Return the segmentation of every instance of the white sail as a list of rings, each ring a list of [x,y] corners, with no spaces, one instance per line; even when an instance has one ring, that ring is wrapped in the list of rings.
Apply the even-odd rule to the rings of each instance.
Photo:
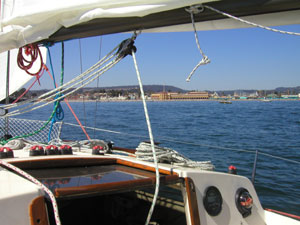
[[[192,30],[190,16],[184,9],[190,6],[201,4],[208,4],[225,11],[230,12],[240,17],[249,16],[257,22],[263,23],[263,25],[275,25],[296,24],[300,23],[300,2],[297,0],[270,0],[266,1],[238,0],[229,1],[213,0],[115,0],[74,0],[70,1],[52,0],[1,0],[1,6],[0,37],[0,52],[19,47],[32,43],[47,39],[57,33],[60,33],[58,38],[51,41],[59,41],[68,39],[112,33],[117,33],[141,29],[155,31],[181,31]],[[229,29],[233,28],[244,27],[245,25],[229,19],[207,10],[198,17],[198,29]],[[160,30],[155,28],[164,27]],[[75,30],[73,28],[77,26]]]
[[[141,17],[152,13],[159,12],[190,5],[213,1],[214,0],[191,0],[187,1],[177,0],[156,0],[152,1],[140,0],[84,0],[86,1],[78,0],[67,1],[55,0],[5,0],[1,1],[4,11],[2,20],[0,24],[1,29],[0,36],[0,52],[10,49],[20,47],[25,45],[48,37],[62,27],[68,27],[97,18],[130,17]]]
[[[9,74],[9,93],[10,95],[21,88],[29,81],[34,77],[30,75],[29,75],[23,70],[20,69],[17,64],[17,59],[18,49],[14,49],[10,50],[10,60],[9,65],[10,63]],[[1,85],[3,85],[1,89],[0,90],[0,101],[6,98],[6,88],[7,70],[8,53],[4,52],[0,54],[0,81]],[[41,47],[40,49],[43,59],[44,63],[46,63],[47,48]],[[38,60],[33,66],[31,70],[32,71],[36,71],[38,70],[40,66],[40,62]]]

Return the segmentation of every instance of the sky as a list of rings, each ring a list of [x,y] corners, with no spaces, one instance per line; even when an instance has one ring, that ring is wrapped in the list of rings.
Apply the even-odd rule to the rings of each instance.
[[[187,77],[202,57],[197,48],[193,32],[155,33],[143,33],[137,37],[135,44],[137,48],[136,57],[144,86],[156,84],[165,85],[172,85],[187,90],[211,91],[222,90],[252,89],[269,90],[278,87],[291,87],[300,86],[300,36],[285,35],[256,28],[241,29],[208,31],[197,31],[201,48],[211,61],[211,63],[198,68],[190,82],[186,82]],[[82,63],[82,70],[84,71],[97,62],[99,58],[105,55],[123,40],[132,36],[129,32],[124,34],[115,34],[69,41],[65,41],[65,82],[80,74],[81,72],[80,53],[79,46],[81,47]],[[109,71],[101,76],[98,84],[95,82],[88,86],[101,87],[138,84],[132,57],[128,56]],[[61,44],[57,43],[50,48],[56,79],[59,79],[61,68]],[[32,89],[50,89],[54,86],[46,73],[41,79],[42,85]],[[288,25],[274,28],[300,33],[300,25]],[[49,60],[46,61],[49,68]]]

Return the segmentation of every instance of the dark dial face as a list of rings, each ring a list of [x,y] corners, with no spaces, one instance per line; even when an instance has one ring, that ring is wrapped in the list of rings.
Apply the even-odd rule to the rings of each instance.
[[[204,204],[204,206],[208,214],[212,216],[216,216],[221,212],[222,208],[222,198],[221,194],[217,188],[213,186],[212,186],[208,188],[207,187],[203,202]]]

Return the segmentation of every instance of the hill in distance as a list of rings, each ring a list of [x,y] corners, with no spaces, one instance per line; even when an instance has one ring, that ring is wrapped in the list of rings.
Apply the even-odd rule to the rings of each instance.
[[[76,93],[88,92],[91,91],[96,92],[102,90],[109,91],[113,90],[118,91],[123,90],[121,91],[135,92],[139,92],[139,86],[137,85],[132,85],[128,86],[119,86],[101,87],[95,88],[97,87],[89,87],[83,88]],[[184,90],[180,88],[174,86],[168,85],[144,85],[144,91],[147,93],[155,93],[164,91],[169,92],[182,93],[186,93],[191,91],[193,90]],[[300,86],[295,86],[297,87],[279,87],[272,90],[263,90],[269,93],[284,93],[295,94],[300,93]],[[238,89],[234,90],[216,90],[218,91],[204,90],[210,93],[216,92],[218,93],[222,93],[226,95],[233,95],[235,92],[240,93],[253,93],[260,90],[251,89],[247,90],[248,89]],[[38,95],[42,94],[50,90],[48,90],[42,89],[44,90],[34,90],[30,91],[30,93],[34,93]]]

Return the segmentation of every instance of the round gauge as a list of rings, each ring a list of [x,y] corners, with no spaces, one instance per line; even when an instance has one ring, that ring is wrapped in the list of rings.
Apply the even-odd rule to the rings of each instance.
[[[222,204],[223,202],[222,197],[220,192],[216,187],[212,186],[209,186],[205,191],[205,193],[203,201],[204,206],[208,214],[212,216],[216,216],[221,212],[222,208]]]
[[[251,212],[253,204],[253,199],[248,190],[244,188],[239,188],[236,193],[236,205],[238,210],[242,215],[244,218],[252,214],[251,213]]]

